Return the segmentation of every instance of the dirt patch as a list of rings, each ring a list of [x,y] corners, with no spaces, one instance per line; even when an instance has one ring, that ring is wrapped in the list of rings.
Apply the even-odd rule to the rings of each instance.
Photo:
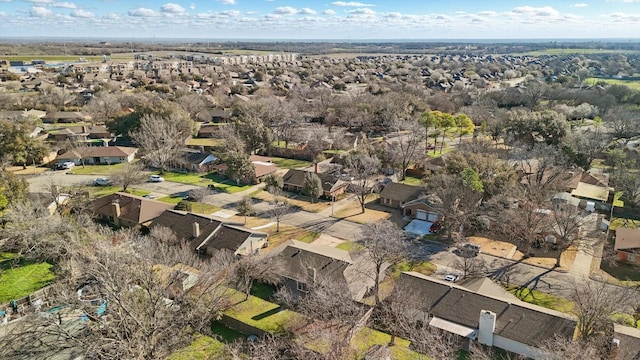
[[[331,206],[331,202],[329,201],[319,199],[312,202],[310,198],[297,194],[289,193],[285,193],[288,202],[293,206],[297,207],[306,211],[316,213],[328,208]],[[269,201],[273,201],[273,195],[266,191],[262,191],[253,195],[254,198],[269,202]]]
[[[483,237],[472,236],[467,238],[469,242],[475,244],[479,245],[482,253],[488,254],[492,255],[511,259],[518,260],[522,258],[522,253],[518,252],[516,246],[510,243],[495,240]]]
[[[387,212],[372,209],[368,203],[365,207],[365,212],[361,214],[361,208],[360,204],[358,200],[353,200],[345,205],[335,213],[335,217],[343,219],[348,221],[355,222],[361,224],[366,224],[375,222],[379,220],[385,219],[389,219],[391,216],[391,214]]]
[[[319,237],[312,242],[313,245],[323,245],[335,247],[345,242],[346,241],[326,234],[320,234]]]
[[[39,167],[29,166],[25,169],[21,166],[13,166],[7,168],[8,171],[13,173],[16,175],[28,175],[41,174],[50,170],[49,168],[45,167]]]

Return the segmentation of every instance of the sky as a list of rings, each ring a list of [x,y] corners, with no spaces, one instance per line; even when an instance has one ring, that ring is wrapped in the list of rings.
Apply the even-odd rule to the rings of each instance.
[[[222,40],[243,39],[285,40],[318,40],[323,39],[353,41],[361,40],[498,39],[567,39],[640,38],[640,0],[546,0],[376,0],[350,1],[315,0],[193,0],[189,1],[105,0],[62,1],[56,0],[0,0],[0,40],[4,37],[81,37],[109,39],[124,38],[173,38]]]

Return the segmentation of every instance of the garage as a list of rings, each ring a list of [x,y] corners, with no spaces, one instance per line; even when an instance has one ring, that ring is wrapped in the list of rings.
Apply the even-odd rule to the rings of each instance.
[[[439,220],[438,214],[432,212],[428,212],[427,215],[427,221],[431,222],[435,222]]]
[[[423,210],[418,210],[420,209],[416,210],[416,219],[421,220],[422,220],[426,221],[428,216],[427,212]]]

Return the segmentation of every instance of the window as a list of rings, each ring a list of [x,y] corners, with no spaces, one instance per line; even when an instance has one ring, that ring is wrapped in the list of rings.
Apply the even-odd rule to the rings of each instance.
[[[384,198],[384,204],[391,204],[392,200],[389,198]]]
[[[628,253],[627,257],[627,261],[633,263],[636,261],[636,255],[631,253]]]
[[[304,293],[308,293],[309,292],[307,284],[303,282],[297,281],[296,280],[297,286],[297,290]]]

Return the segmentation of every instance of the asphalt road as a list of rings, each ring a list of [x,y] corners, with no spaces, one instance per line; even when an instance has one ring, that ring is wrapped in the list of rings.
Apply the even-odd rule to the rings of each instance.
[[[61,171],[48,171],[40,175],[36,175],[28,177],[27,180],[29,184],[29,192],[48,192],[48,187],[53,184],[61,186],[92,185],[94,179],[100,176],[92,175],[74,175],[68,174],[64,171],[60,170]]]

